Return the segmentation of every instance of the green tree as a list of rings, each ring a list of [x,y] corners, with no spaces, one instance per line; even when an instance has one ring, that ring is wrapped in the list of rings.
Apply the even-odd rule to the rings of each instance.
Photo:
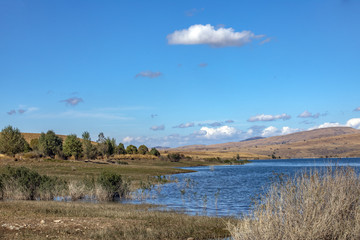
[[[152,148],[149,153],[151,154],[149,155],[160,156],[160,152],[155,148]]]
[[[148,153],[149,152],[148,148],[144,145],[140,145],[138,149],[138,153],[144,155]]]
[[[82,135],[83,141],[83,152],[86,158],[89,159],[95,159],[97,155],[97,151],[96,147],[92,144],[89,132],[85,131]]]
[[[30,148],[35,151],[39,150],[39,139],[37,138],[33,138],[35,139],[31,139],[30,142]]]
[[[9,155],[13,155],[17,153],[23,152],[27,149],[29,145],[28,144],[25,140],[18,128],[13,128],[13,127],[9,125],[3,129],[2,130],[0,134],[0,152]]]
[[[81,141],[77,138],[76,134],[71,134],[66,137],[63,147],[63,152],[66,157],[70,157],[71,156],[75,157],[75,159],[77,159],[81,156],[82,152],[82,145]]]
[[[48,156],[53,157],[57,154],[59,154],[59,156],[62,152],[62,139],[55,134],[54,131],[50,130],[45,134],[46,133],[41,133],[40,137],[39,138],[39,149],[44,155]]]
[[[123,143],[119,143],[119,144],[116,148],[116,154],[126,154],[126,151]]]
[[[133,145],[129,145],[128,147],[127,145],[126,152],[128,154],[136,154],[138,152],[137,147]]]

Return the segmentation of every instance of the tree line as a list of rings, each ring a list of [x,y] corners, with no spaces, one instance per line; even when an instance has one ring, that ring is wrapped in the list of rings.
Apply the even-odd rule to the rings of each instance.
[[[42,132],[39,138],[34,138],[28,143],[23,136],[18,128],[15,128],[11,126],[7,126],[0,132],[0,153],[6,154],[12,156],[19,153],[34,152],[40,153],[44,156],[55,158],[55,156],[66,159],[70,157],[77,159],[83,158],[88,159],[94,159],[100,157],[109,157],[118,154],[135,154],[160,156],[160,152],[155,148],[148,149],[148,147],[144,145],[140,145],[138,148],[133,145],[129,145],[125,148],[123,143],[116,144],[116,139],[107,137],[101,132],[98,136],[96,143],[92,142],[89,132],[85,131],[82,135],[82,139],[79,139],[76,134],[71,134],[66,137],[64,141],[51,130],[47,131],[46,133]]]

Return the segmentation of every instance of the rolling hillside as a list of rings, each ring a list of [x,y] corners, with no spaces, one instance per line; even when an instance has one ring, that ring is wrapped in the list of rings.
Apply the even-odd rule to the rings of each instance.
[[[347,127],[333,127],[300,132],[286,135],[240,142],[233,142],[211,145],[200,145],[186,146],[173,149],[169,151],[189,152],[193,151],[206,153],[207,152],[222,154],[236,153],[237,151],[241,157],[241,153],[254,154],[270,158],[274,155],[278,158],[300,158],[323,157],[360,157],[360,130]]]

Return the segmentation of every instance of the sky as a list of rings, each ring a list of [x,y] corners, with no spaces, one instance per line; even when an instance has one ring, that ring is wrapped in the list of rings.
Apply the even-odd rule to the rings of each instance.
[[[324,127],[345,126],[360,129],[360,0],[312,0],[294,1],[282,0],[222,1],[176,0],[80,1],[0,0],[0,127],[13,126],[24,132],[38,133],[53,130],[60,135],[76,134],[80,136],[85,131],[89,131],[94,141],[100,132],[125,144],[172,147],[194,144],[210,144],[238,141],[257,136],[268,137]]]

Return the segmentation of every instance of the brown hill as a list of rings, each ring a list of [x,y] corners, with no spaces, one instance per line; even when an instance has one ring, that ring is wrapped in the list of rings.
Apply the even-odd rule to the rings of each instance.
[[[41,134],[39,133],[21,133],[24,137],[27,142],[28,142],[29,144],[32,139],[37,139],[39,138]],[[67,137],[66,135],[62,135],[56,134],[58,136],[63,140],[65,140],[66,136]]]
[[[300,132],[286,135],[248,141],[227,143],[202,146],[201,145],[180,147],[181,148],[171,149],[171,151],[184,151],[209,152],[222,154],[225,153],[250,153],[264,156],[268,158],[273,156],[284,158],[295,158],[318,157],[360,157],[360,130],[347,127],[333,127]]]

